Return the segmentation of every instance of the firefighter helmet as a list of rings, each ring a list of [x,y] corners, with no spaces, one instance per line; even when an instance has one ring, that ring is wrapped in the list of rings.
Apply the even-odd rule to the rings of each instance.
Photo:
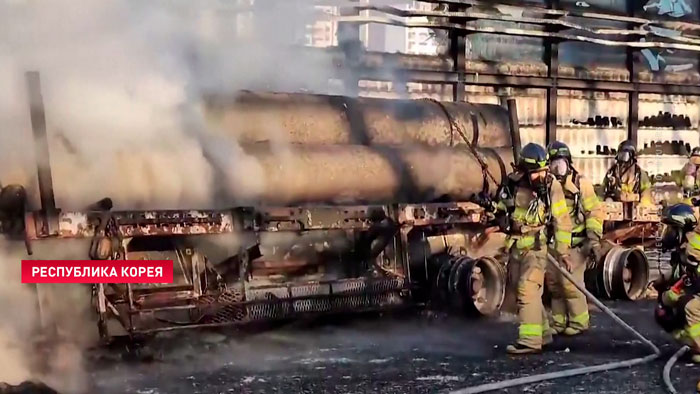
[[[636,159],[636,148],[633,142],[629,140],[627,140],[620,143],[618,147],[617,157],[617,161],[628,162]]]
[[[567,145],[562,142],[558,141],[554,141],[548,145],[547,151],[548,153],[550,162],[556,159],[561,158],[565,158],[569,164],[572,162],[572,156],[570,151]]]
[[[662,251],[675,250],[683,243],[683,237],[685,233],[692,230],[697,224],[697,218],[695,217],[693,208],[686,204],[680,203],[665,208],[662,213],[661,219],[662,223],[666,224],[661,237]]]
[[[662,223],[682,229],[684,231],[689,231],[696,227],[698,223],[694,210],[690,205],[679,203],[665,208],[662,214]]]
[[[534,143],[529,143],[522,148],[518,162],[518,167],[521,171],[528,172],[533,172],[547,169],[547,163],[548,157],[547,152],[541,145]]]

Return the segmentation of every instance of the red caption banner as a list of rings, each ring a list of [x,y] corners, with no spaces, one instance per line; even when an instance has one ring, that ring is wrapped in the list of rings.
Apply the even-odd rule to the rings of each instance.
[[[23,283],[157,283],[164,284],[173,283],[173,260],[22,260],[21,278]]]

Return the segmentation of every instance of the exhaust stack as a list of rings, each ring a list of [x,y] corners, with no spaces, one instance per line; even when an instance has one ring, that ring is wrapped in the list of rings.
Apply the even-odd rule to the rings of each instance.
[[[30,71],[25,74],[29,96],[30,112],[33,135],[34,140],[38,174],[38,182],[41,205],[41,213],[44,218],[44,223],[50,235],[58,235],[58,212],[55,201],[50,163],[48,138],[46,128],[45,111],[41,91],[40,76],[38,71]]]

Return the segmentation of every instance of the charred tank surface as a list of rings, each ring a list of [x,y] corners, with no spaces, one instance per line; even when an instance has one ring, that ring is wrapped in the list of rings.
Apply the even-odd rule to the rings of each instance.
[[[369,204],[430,202],[439,200],[456,201],[466,201],[486,188],[493,192],[506,176],[509,166],[513,161],[512,148],[477,149],[477,153],[488,167],[495,180],[485,178],[480,169],[480,163],[472,152],[463,147],[392,146],[326,145],[296,145],[278,150],[264,145],[244,146],[245,152],[255,158],[261,169],[265,182],[256,199],[266,204],[284,205],[307,204]]]
[[[289,206],[307,204],[368,204],[423,203],[437,201],[468,201],[475,194],[488,189],[492,192],[511,169],[516,150],[508,111],[499,105],[439,102],[434,100],[395,100],[295,93],[263,93],[241,92],[235,95],[208,97],[205,111],[212,133],[233,141],[254,161],[256,170],[265,181],[249,198],[255,204]]]
[[[511,147],[511,137],[507,111],[498,105],[443,102],[430,99],[408,100],[397,100],[373,98],[353,98],[341,96],[289,93],[241,92],[234,96],[210,96],[207,101],[207,114],[213,130],[236,139],[242,145],[264,142],[280,142],[307,145],[395,145],[416,144],[430,146],[450,146],[463,145],[467,143],[460,135],[458,129],[462,131],[472,145],[486,148]]]

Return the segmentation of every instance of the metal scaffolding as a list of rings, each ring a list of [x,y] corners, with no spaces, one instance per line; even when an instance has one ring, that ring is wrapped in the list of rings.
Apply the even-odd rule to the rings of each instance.
[[[649,93],[655,94],[700,96],[700,82],[660,80],[654,76],[640,80],[640,51],[652,48],[664,48],[690,53],[700,53],[700,21],[698,10],[680,19],[665,14],[651,20],[643,16],[637,1],[626,1],[626,13],[614,13],[590,8],[580,11],[563,7],[559,0],[546,0],[545,5],[531,2],[462,0],[428,0],[424,2],[446,5],[448,7],[433,7],[434,11],[403,10],[388,6],[367,4],[348,6],[337,20],[344,33],[338,44],[344,55],[340,62],[345,71],[350,71],[355,80],[400,81],[452,85],[454,101],[465,101],[465,85],[546,89],[546,114],[545,125],[547,142],[557,139],[557,91],[563,89],[628,93],[628,115],[627,128],[628,138],[637,143],[639,123],[639,95]],[[475,33],[483,33],[524,37],[535,37],[543,39],[545,75],[536,76],[500,73],[497,69],[486,74],[468,69],[465,49],[468,36]],[[415,28],[428,28],[447,31],[449,49],[446,56],[438,61],[432,56],[394,54],[358,51],[353,42],[359,44],[359,25],[376,23]],[[585,76],[560,75],[559,51],[561,43],[574,41],[590,43],[597,45],[619,47],[626,52],[626,80],[614,80]],[[512,28],[486,27],[472,23],[478,21],[521,22],[533,28]],[[497,5],[523,8],[523,16],[518,18],[487,11]],[[594,28],[583,23],[574,22],[571,18],[588,22],[623,22],[627,28]],[[380,66],[369,65],[362,59],[369,56],[382,59],[380,64],[411,64],[410,66],[390,69]],[[374,16],[360,14],[366,10],[372,10]],[[418,17],[423,18],[418,22],[411,20]]]

